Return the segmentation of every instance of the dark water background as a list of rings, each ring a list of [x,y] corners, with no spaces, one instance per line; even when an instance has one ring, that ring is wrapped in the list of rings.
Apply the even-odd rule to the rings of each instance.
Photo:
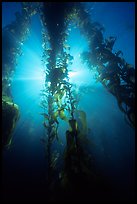
[[[19,58],[12,84],[12,92],[15,103],[19,104],[20,112],[20,118],[14,132],[12,145],[10,149],[3,152],[3,195],[5,201],[38,200],[46,198],[45,177],[47,171],[45,153],[43,144],[39,138],[43,138],[44,130],[42,123],[43,119],[40,114],[42,111],[40,104],[41,99],[40,95],[40,91],[43,87],[43,77],[41,61],[42,52],[41,28],[38,15],[34,15],[32,21],[30,35],[22,47],[23,55]],[[78,88],[81,86],[90,87],[87,93],[79,93],[80,100],[79,105],[79,109],[86,111],[88,126],[91,130],[89,134],[89,138],[94,144],[91,150],[95,158],[96,165],[100,170],[106,179],[110,180],[115,190],[114,195],[125,200],[132,200],[134,195],[134,172],[135,158],[134,154],[135,150],[135,131],[124,121],[124,115],[119,109],[115,97],[105,90],[101,84],[95,82],[91,72],[87,69],[86,65],[83,65],[80,60],[80,53],[89,49],[85,39],[76,28],[72,28],[72,30],[68,40],[71,47],[71,53],[74,57],[74,62],[72,67],[76,74],[71,73],[71,81],[76,84]],[[135,21],[135,4],[127,2],[125,3],[91,3],[89,2],[84,5],[91,13],[92,19],[99,22],[104,25],[105,29],[104,37],[117,36],[117,40],[113,50],[122,50],[126,61],[131,64],[135,65],[135,31],[134,27]],[[2,28],[15,20],[14,13],[21,10],[20,3],[15,2],[13,3],[2,2]],[[59,131],[63,145],[58,147],[62,153],[65,146],[65,132],[68,126],[61,120]]]

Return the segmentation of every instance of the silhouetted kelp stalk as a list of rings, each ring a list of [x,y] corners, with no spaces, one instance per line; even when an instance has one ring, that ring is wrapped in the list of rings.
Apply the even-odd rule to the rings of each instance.
[[[44,6],[44,13],[42,10],[41,16],[43,28],[42,34],[43,40],[43,50],[44,48],[43,56],[42,60],[45,66],[45,72],[46,76],[45,83],[46,97],[47,97],[46,101],[47,105],[47,113],[43,115],[45,119],[45,116],[47,120],[48,121],[44,122],[44,126],[47,130],[47,147],[48,169],[48,179],[49,193],[50,195],[51,186],[53,182],[53,175],[55,171],[55,166],[57,165],[52,166],[52,157],[54,161],[56,156],[55,154],[55,157],[52,156],[54,152],[52,150],[52,146],[55,139],[59,140],[58,137],[58,127],[59,123],[58,118],[59,117],[64,120],[66,120],[67,119],[64,113],[65,109],[65,104],[63,104],[64,99],[63,98],[65,93],[64,86],[65,81],[64,78],[67,77],[66,61],[67,57],[67,53],[64,53],[62,49],[62,41],[57,38],[55,40],[53,37],[51,34],[51,28],[48,26],[47,17],[45,13],[46,8]],[[57,50],[56,42],[55,44],[54,41],[56,40],[59,40],[58,45],[59,49]],[[57,22],[56,24],[53,26],[57,26]],[[62,24],[62,28],[63,30],[63,26]],[[59,37],[61,36],[56,36]],[[59,55],[58,57],[56,56]]]
[[[46,13],[42,13],[41,16],[43,28],[42,32],[43,40],[43,56],[42,60],[45,67],[45,87],[42,93],[43,97],[42,105],[44,109],[44,114],[43,112],[45,123],[44,121],[44,126],[47,132],[47,141],[46,145],[47,147],[48,169],[48,177],[49,195],[49,199],[51,198],[49,193],[53,194],[54,189],[53,185],[54,181],[54,176],[56,169],[56,163],[53,167],[52,162],[52,158],[57,161],[56,156],[52,148],[54,141],[59,141],[58,133],[59,119],[66,121],[69,125],[70,129],[66,131],[66,136],[67,144],[65,154],[65,162],[63,170],[60,174],[60,179],[61,185],[64,189],[69,187],[69,185],[73,186],[73,184],[77,185],[73,180],[74,174],[78,183],[80,182],[78,177],[81,175],[87,174],[84,169],[88,169],[88,175],[89,177],[90,167],[90,160],[83,150],[82,144],[80,144],[81,139],[85,138],[86,134],[86,131],[82,133],[75,117],[75,111],[79,112],[76,108],[77,101],[75,98],[75,93],[73,85],[69,82],[68,72],[68,68],[69,64],[72,64],[73,57],[69,53],[69,47],[66,43],[67,39],[69,26],[73,23],[73,19],[75,16],[76,9],[74,7],[71,14],[70,12],[64,20],[65,21],[64,26],[62,25],[61,36],[59,41],[50,36],[53,30],[56,33],[54,29],[48,26],[48,22],[46,17]],[[86,125],[85,114],[81,110],[81,119],[85,127]],[[58,50],[55,42],[53,42],[54,40],[58,42]],[[58,21],[55,22],[58,24]]]
[[[129,122],[130,126],[135,127],[135,71],[134,67],[126,62],[123,57],[123,53],[120,51],[115,52],[114,54],[113,47],[117,37],[112,37],[112,36],[107,39],[103,38],[104,27],[97,22],[92,22],[90,15],[82,8],[82,5],[79,5],[77,9],[77,16],[74,20],[74,22],[81,32],[87,39],[90,48],[90,52],[83,52],[83,62],[87,63],[90,70],[93,71],[97,70],[98,74],[97,76],[97,81],[100,81],[107,90],[116,97],[120,110],[125,113]]]
[[[19,109],[17,105],[18,104],[14,104],[12,95],[11,91],[11,87],[12,79],[18,60],[17,62],[18,57],[22,55],[22,46],[29,34],[29,30],[31,18],[37,11],[36,9],[37,9],[36,5],[34,3],[33,5],[28,2],[23,2],[22,5],[22,9],[21,13],[16,11],[15,15],[16,19],[10,24],[6,26],[2,29],[2,112],[3,116],[2,135],[2,142],[4,147],[8,147],[11,145],[12,135],[14,129],[19,118]]]

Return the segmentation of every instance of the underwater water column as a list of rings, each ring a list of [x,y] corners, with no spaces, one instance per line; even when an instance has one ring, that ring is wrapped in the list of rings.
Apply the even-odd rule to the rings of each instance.
[[[56,86],[55,94],[54,90],[52,91],[54,94],[54,99],[52,105],[54,108],[53,112],[48,115],[48,108],[44,106],[48,105],[48,97],[47,87],[51,87],[50,85],[51,77],[49,81],[48,78],[45,78],[45,88],[44,89],[45,102],[43,107],[44,123],[44,129],[46,130],[40,131],[40,129],[42,127],[42,121],[40,123],[37,122],[38,115],[36,115],[37,107],[32,111],[30,106],[31,117],[28,118],[24,118],[26,126],[23,120],[20,120],[20,124],[23,122],[23,127],[18,130],[19,137],[16,140],[18,140],[17,144],[11,148],[18,159],[16,162],[12,159],[12,152],[8,153],[11,165],[8,171],[9,176],[6,176],[13,181],[13,183],[17,183],[17,188],[15,189],[8,182],[10,181],[6,178],[9,191],[10,193],[6,195],[9,195],[9,200],[14,197],[17,200],[17,195],[19,191],[17,189],[21,187],[21,181],[25,177],[24,181],[27,185],[24,192],[26,191],[29,194],[21,193],[19,195],[24,195],[20,197],[25,201],[28,200],[28,194],[34,202],[35,197],[38,197],[38,202],[43,201],[46,201],[46,183],[42,174],[42,170],[45,175],[47,171],[47,166],[43,168],[42,165],[39,165],[39,160],[42,164],[47,162],[47,158],[50,161],[52,171],[53,168],[58,168],[56,167],[57,156],[53,155],[53,147],[56,148],[56,143],[59,143],[59,140],[63,136],[64,140],[66,139],[67,143],[66,147],[72,147],[73,150],[76,145],[74,138],[70,133],[72,129],[76,130],[79,127],[80,133],[86,132],[85,129],[87,129],[85,121],[87,115],[77,110],[73,113],[71,110],[69,97],[64,100],[65,95],[63,89],[66,89],[62,83],[61,86]],[[121,171],[121,174],[119,173],[119,181],[118,184],[121,191],[120,181],[122,183],[123,180],[123,185],[127,183],[124,180],[123,172],[128,172],[127,167],[130,166],[130,159],[132,163],[132,158],[127,156],[132,151],[131,148],[134,147],[130,145],[130,139],[128,140],[128,136],[134,136],[126,129],[126,126],[123,126],[124,123],[122,116],[120,118],[118,117],[119,112],[114,105],[115,98],[112,98],[112,101],[110,103],[102,97],[106,97],[102,94],[100,95],[100,90],[95,89],[95,94],[91,94],[90,91],[87,91],[86,95],[83,92],[86,92],[86,86],[78,92],[81,95],[83,94],[83,98],[81,97],[80,103],[84,101],[86,103],[80,104],[83,109],[87,112],[88,124],[93,131],[93,138],[91,134],[89,136],[92,142],[95,139],[96,146],[96,154],[99,155],[96,157],[96,162],[99,159],[100,163],[102,164],[102,170],[105,172],[104,175],[108,176],[107,174],[112,175],[108,178],[116,180],[116,173],[112,173],[108,171],[110,170],[110,164],[115,171]],[[85,188],[85,192],[87,189],[87,182],[82,184],[82,176],[80,176],[76,185],[73,186],[73,180],[78,176],[74,174],[73,178],[72,175],[67,179],[68,177],[60,171],[58,176],[61,181],[63,191],[62,190],[60,197],[63,197],[65,189],[65,181],[71,182],[72,185],[72,189],[70,188],[71,191],[73,189],[73,196],[69,196],[65,198],[67,200],[70,199],[74,200],[74,196],[77,194],[80,185],[82,186],[81,193],[77,195],[78,200],[81,200],[82,195],[85,193],[83,192]],[[50,137],[47,138],[49,144],[49,158],[43,152],[44,156],[41,154],[39,154],[43,149],[40,143],[41,140],[45,148],[46,147],[46,154],[48,148],[44,138],[48,135],[48,122],[49,115],[53,115],[55,120],[58,121],[61,134],[54,134],[56,129],[53,128],[53,132],[49,130]],[[58,73],[58,76],[62,73],[60,66],[63,58],[61,54],[59,58],[62,60],[56,60],[56,69],[53,69],[50,77],[55,75],[55,80]],[[90,184],[89,199],[97,200],[100,196],[99,193],[94,194],[95,184],[92,179]],[[71,148],[67,148],[68,159],[64,158],[63,163],[66,159],[66,169],[63,171],[70,172],[70,168],[76,166],[76,165],[69,163],[69,161]],[[35,126],[39,130],[35,132],[34,136],[32,133],[31,135],[27,134],[32,119],[35,120]],[[121,149],[121,153],[123,150],[122,149],[125,146],[125,166],[122,167],[122,157],[118,150]],[[63,130],[61,129],[64,124],[62,125],[62,118],[69,127],[66,127],[67,131],[66,133],[61,132]],[[13,176],[13,174],[18,174],[15,172],[12,173],[13,169],[19,169],[22,168],[21,174]],[[75,33],[73,44],[81,44],[75,39],[75,36],[79,37]],[[87,172],[92,173],[93,167],[89,170],[89,168],[84,168]],[[33,42],[34,42],[33,50],[35,51],[37,47],[35,47],[36,42],[34,37]],[[26,107],[22,110],[27,113],[26,109],[29,107],[22,102],[22,104]],[[119,126],[118,129],[122,129],[122,127],[125,127],[125,131],[118,131],[116,125]],[[43,48],[48,50],[50,46],[48,48],[42,47],[46,56],[49,56]],[[33,142],[37,134],[38,139],[35,144]],[[83,149],[87,150],[89,145],[85,144]],[[102,157],[107,157],[110,151],[109,159],[102,159]],[[26,178],[30,178],[31,181],[31,185],[29,185],[29,179],[26,182]],[[41,175],[39,177],[40,182],[35,182],[38,179],[37,174]],[[71,152],[72,157],[74,157],[76,151]],[[102,140],[102,144],[98,145],[98,140]],[[70,96],[73,96],[76,100],[76,95],[72,93]],[[72,127],[69,121],[73,118]],[[114,148],[115,150],[113,154],[115,155],[112,157],[111,154]],[[65,100],[67,102],[68,99],[68,102],[67,106],[64,105]],[[74,78],[75,81],[80,80],[78,77]],[[92,151],[95,147],[94,146],[89,147]],[[44,38],[45,41],[48,41],[48,36]],[[32,84],[32,88],[35,93],[36,91]],[[31,67],[24,66],[26,69],[24,71]],[[76,122],[78,122],[78,127],[77,126],[74,120],[76,119]],[[117,193],[116,191],[114,191],[114,198]],[[44,62],[47,64],[46,58],[44,58]],[[72,86],[72,90],[78,87]],[[24,143],[23,148],[19,144]],[[73,171],[77,171],[77,168],[73,168]],[[57,188],[51,188],[57,192]],[[55,84],[52,85],[52,89],[54,89]],[[68,109],[66,110],[64,107],[60,107],[63,105]],[[40,29],[35,30],[36,34]],[[26,83],[26,87],[29,86],[29,83]],[[30,101],[30,104],[33,104],[33,100]],[[40,67],[40,62],[36,68]],[[117,137],[116,142],[113,137]],[[16,151],[16,147],[21,150]],[[107,162],[108,169],[105,168]],[[32,68],[34,63],[32,65],[30,60],[30,63]],[[49,69],[51,67],[51,63],[49,64]],[[111,107],[114,107],[115,110],[112,110]],[[83,129],[81,125],[86,126]],[[51,193],[51,198],[53,196],[53,192]],[[115,158],[116,161],[113,161],[113,157]],[[102,104],[99,108],[98,104]],[[80,139],[84,144],[84,140]],[[88,79],[85,77],[85,82]],[[86,154],[85,157],[87,159],[88,157]],[[24,163],[25,168],[22,168]],[[84,201],[87,200],[87,195]],[[95,111],[97,115],[94,116]],[[28,58],[24,58],[27,61]],[[45,70],[48,71],[45,66]],[[36,102],[37,99],[33,99]],[[23,138],[20,140],[20,136]],[[121,140],[121,146],[119,140]],[[27,144],[30,141],[29,146]],[[125,175],[128,177],[128,173]],[[52,180],[55,181],[52,176]],[[42,182],[44,184],[40,186]],[[26,100],[27,104],[29,101]],[[43,138],[40,139],[41,135]],[[16,90],[14,96],[16,95]],[[69,91],[67,91],[69,96]],[[78,135],[78,140],[80,136]],[[15,167],[16,164],[18,168]],[[62,168],[63,165],[59,167]],[[37,167],[39,166],[39,171]],[[30,37],[33,38],[33,35]],[[23,89],[20,87],[23,92]],[[103,106],[103,103],[106,104]],[[102,150],[103,147],[105,150]],[[33,155],[31,158],[30,155]],[[32,189],[35,188],[35,191]],[[43,194],[43,197],[40,196]],[[34,69],[32,69],[32,73]],[[110,95],[110,97],[114,97]],[[57,124],[55,123],[57,128]],[[30,136],[32,139],[30,140]],[[59,156],[59,160],[61,160]],[[118,165],[118,161],[120,165]],[[71,47],[72,50],[73,46]],[[80,118],[79,115],[82,117]],[[38,145],[39,149],[37,148]],[[25,162],[23,161],[24,158]],[[76,67],[79,67],[78,65]],[[84,75],[81,78],[84,77]],[[118,112],[117,114],[115,112]],[[100,125],[102,123],[102,126]],[[97,133],[100,132],[100,134]],[[15,181],[17,179],[18,181]]]

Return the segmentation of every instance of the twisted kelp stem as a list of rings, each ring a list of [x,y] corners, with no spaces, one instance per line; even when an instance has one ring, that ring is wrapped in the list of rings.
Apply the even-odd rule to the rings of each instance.
[[[70,61],[70,55],[66,53],[63,49],[63,43],[66,39],[67,35],[66,35],[64,26],[62,25],[61,37],[57,38],[59,36],[56,36],[56,39],[52,37],[51,32],[51,30],[57,31],[56,29],[52,28],[49,26],[44,26],[48,24],[49,23],[45,21],[47,20],[45,13],[42,13],[41,16],[43,28],[42,34],[43,36],[43,47],[44,51],[43,54],[43,58],[42,60],[45,66],[45,71],[46,75],[45,82],[45,88],[43,89],[47,90],[45,94],[46,95],[47,109],[47,121],[48,123],[44,126],[47,130],[47,150],[48,156],[47,154],[48,162],[48,182],[49,196],[51,193],[52,189],[51,185],[53,184],[53,175],[55,170],[55,166],[51,165],[54,163],[52,162],[53,152],[52,146],[56,138],[58,141],[58,131],[57,131],[59,123],[58,119],[59,117],[63,120],[67,121],[67,117],[65,116],[65,112],[66,108],[65,105],[66,85],[66,81],[68,76],[68,72],[67,67],[68,66],[67,61]],[[56,46],[54,42],[55,39],[59,40],[58,49],[56,49]]]

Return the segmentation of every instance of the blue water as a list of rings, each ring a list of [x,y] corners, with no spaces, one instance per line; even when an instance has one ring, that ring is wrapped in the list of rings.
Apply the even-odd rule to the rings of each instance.
[[[41,59],[42,53],[41,27],[38,14],[32,17],[31,23],[30,34],[22,47],[23,55],[18,58],[18,64],[15,71],[12,84],[12,93],[14,101],[19,105],[20,113],[20,118],[15,129],[13,137],[13,142],[11,148],[3,152],[3,171],[4,187],[11,199],[18,199],[16,192],[20,195],[29,196],[32,198],[39,188],[43,192],[44,181],[46,173],[46,161],[44,147],[41,139],[45,133],[43,125],[43,117],[39,114],[43,111],[40,105],[41,99],[40,92],[43,88],[44,78]],[[81,63],[80,54],[89,49],[85,37],[81,35],[77,28],[72,28],[68,41],[71,48],[70,52],[74,57],[74,61],[71,67],[72,71],[70,75],[71,82],[76,84],[78,89],[81,86],[90,86],[90,90],[87,94],[79,92],[80,101],[79,108],[85,111],[87,115],[88,126],[91,130],[89,137],[94,144],[91,151],[94,155],[96,164],[104,176],[108,177],[117,190],[115,196],[120,196],[125,199],[132,199],[134,191],[135,139],[135,131],[124,121],[124,115],[119,109],[117,103],[116,98],[107,91],[100,83],[95,81],[94,74],[89,71],[86,65]],[[93,7],[91,14],[92,19],[99,22],[104,25],[105,29],[104,37],[116,36],[117,40],[113,49],[123,51],[124,59],[129,63],[135,65],[135,4],[127,2],[123,3],[103,3],[94,3],[87,2],[84,6],[89,9]],[[21,10],[20,3],[16,3],[2,2],[2,25],[3,27],[15,20],[14,16],[14,12]],[[61,152],[65,146],[65,132],[68,127],[66,123],[61,121],[59,131],[61,140],[63,144],[60,149]]]

